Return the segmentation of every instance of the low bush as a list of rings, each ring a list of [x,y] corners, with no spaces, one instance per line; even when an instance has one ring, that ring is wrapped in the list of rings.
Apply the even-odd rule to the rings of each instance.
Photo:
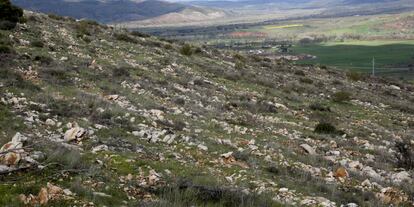
[[[233,58],[244,63],[245,61],[246,63],[246,58],[241,54],[237,53],[233,55]]]
[[[268,167],[267,166],[266,171],[269,171],[267,172],[271,173],[275,175],[278,175],[280,173],[280,169],[275,165],[272,165]]]
[[[101,25],[97,22],[93,20],[81,20],[80,23],[91,26],[99,26]]]
[[[170,44],[165,44],[164,47],[165,49],[169,50],[173,49],[173,46]]]
[[[179,105],[184,106],[186,102],[184,98],[180,97],[175,97],[172,99],[175,104]]]
[[[132,31],[130,34],[134,36],[146,38],[150,37],[150,35],[148,35],[148,34],[137,31]]]
[[[305,76],[306,75],[304,71],[300,70],[298,70],[293,73],[296,75],[301,76]]]
[[[338,133],[338,131],[335,126],[332,125],[332,124],[325,122],[321,122],[317,124],[314,130],[314,132],[322,134],[334,134]]]
[[[182,46],[180,50],[180,53],[183,55],[187,56],[191,56],[193,54],[193,50],[191,45],[187,44],[186,44]]]
[[[244,69],[246,66],[243,62],[239,61],[238,60],[235,64],[235,69],[240,70]]]
[[[71,79],[70,74],[64,68],[54,67],[43,68],[40,72],[39,75],[44,81],[54,84],[58,84],[63,85],[68,84],[72,82]]]
[[[21,21],[21,20],[23,16],[23,11],[22,9],[11,4],[12,3],[8,0],[1,0],[0,3],[0,29],[5,30],[9,30],[15,28],[16,24]]]
[[[397,165],[398,167],[403,168],[407,170],[411,170],[414,169],[414,147],[410,142],[409,140],[404,140],[406,141],[401,141],[396,143],[395,146],[397,153],[396,152]]]
[[[84,20],[77,22],[74,26],[74,28],[78,38],[81,38],[86,35],[86,36],[90,36],[100,30],[99,29],[97,26],[99,26],[99,23],[89,20]]]
[[[11,69],[2,68],[3,69],[0,69],[0,79],[3,82],[5,87],[13,87],[22,89],[26,89],[32,91],[40,91],[40,88],[29,81],[24,80],[22,76],[13,70]],[[2,67],[0,63],[0,68],[1,68]]]
[[[33,47],[37,47],[40,48],[44,47],[44,43],[40,40],[35,40],[33,41],[29,44]]]
[[[339,91],[341,92],[337,92],[332,95],[332,101],[338,103],[342,103],[347,102],[351,100],[351,93],[344,91]]]
[[[204,52],[202,48],[198,47],[197,46],[194,50],[194,54],[203,54],[203,52]]]
[[[130,75],[130,71],[129,73],[130,68],[126,67],[120,67],[113,69],[112,72],[113,77],[119,78],[123,78],[131,76]]]
[[[346,75],[350,80],[355,81],[359,81],[363,79],[363,74],[355,71],[348,71],[346,74]]]
[[[48,151],[50,151],[48,154],[48,159],[47,157],[46,163],[54,164],[58,164],[61,168],[70,170],[83,169],[87,168],[87,165],[80,152],[81,151],[66,148],[62,146],[57,146],[53,145],[48,147]]]
[[[331,111],[330,107],[325,105],[321,103],[312,103],[309,107],[311,110],[316,111],[327,112],[331,112]]]
[[[163,188],[158,191],[161,203],[156,203],[145,206],[217,206],[225,206],[252,207],[256,206],[267,207],[278,207],[282,205],[272,200],[271,196],[265,193],[259,195],[255,193],[246,194],[237,189],[232,189],[220,186],[198,185],[194,184],[190,181],[178,181],[177,184]]]
[[[51,65],[49,64],[53,63],[53,58],[49,57],[50,56],[39,55],[34,57],[34,61],[36,61],[42,64],[43,65]]]
[[[0,44],[0,54],[9,54],[14,52],[14,51],[10,46],[6,45]]]
[[[47,15],[49,16],[48,17],[52,19],[59,20],[65,20],[65,17],[57,15],[52,13],[51,13]]]
[[[119,41],[122,41],[136,44],[137,43],[139,42],[134,38],[133,38],[128,35],[124,33],[117,33],[115,34],[114,35],[115,39]]]
[[[302,83],[311,84],[313,83],[313,80],[309,78],[300,78],[300,82]]]

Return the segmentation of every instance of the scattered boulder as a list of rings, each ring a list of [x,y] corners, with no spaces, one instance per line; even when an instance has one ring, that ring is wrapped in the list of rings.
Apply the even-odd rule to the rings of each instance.
[[[238,167],[245,168],[249,168],[249,165],[248,167],[247,163],[239,161],[234,157],[233,152],[227,152],[229,153],[225,153],[221,155],[222,160],[224,164],[233,165],[240,166]]]
[[[362,173],[367,176],[374,179],[378,180],[382,180],[383,179],[381,175],[376,172],[372,167],[366,166],[362,169]]]
[[[196,147],[199,147],[197,148],[204,151],[208,151],[208,147],[204,145],[200,144]]]
[[[385,203],[389,204],[393,204],[398,205],[407,201],[408,201],[408,197],[406,194],[395,188],[389,187],[381,189],[381,190],[377,195],[378,198]]]
[[[119,99],[119,95],[108,95],[104,97],[106,98],[106,99],[110,101],[115,101]]]
[[[102,192],[93,192],[92,194],[96,197],[109,198],[113,197],[112,196]]]
[[[92,153],[96,153],[102,151],[108,151],[109,149],[110,148],[106,145],[101,145],[97,146],[92,149]]]
[[[39,205],[44,205],[48,204],[49,201],[52,201],[64,199],[65,200],[71,199],[73,198],[69,196],[73,194],[67,189],[63,190],[63,189],[57,186],[47,182],[47,186],[41,188],[37,196],[31,195],[33,194],[25,195],[23,194],[19,195],[19,197],[20,201],[24,203],[26,205],[34,206]]]
[[[22,154],[24,153],[23,144],[27,139],[28,138],[19,133],[16,133],[14,137],[13,137],[11,141],[3,145],[0,149],[0,164],[8,166],[14,166],[18,165],[18,164],[22,158]]]
[[[402,171],[398,173],[396,173],[391,175],[391,181],[396,184],[397,184],[408,181],[412,181],[412,179],[410,175],[407,171]]]
[[[86,130],[78,126],[74,126],[76,127],[70,129],[65,132],[64,137],[64,141],[66,142],[70,142],[74,140],[76,140],[82,138],[82,136],[84,136],[86,132]]]
[[[394,85],[390,85],[390,89],[396,90],[400,90],[402,89],[398,86]]]
[[[45,122],[46,125],[51,126],[55,126],[56,124],[56,122],[55,121],[51,119],[47,119]]]
[[[303,144],[299,146],[303,149],[304,149],[305,152],[311,155],[315,155],[317,154],[314,148],[307,144]]]

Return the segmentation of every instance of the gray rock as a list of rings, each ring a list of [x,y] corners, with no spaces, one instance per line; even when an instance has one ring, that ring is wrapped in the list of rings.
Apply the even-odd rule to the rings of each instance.
[[[412,181],[412,179],[409,173],[405,171],[400,171],[402,172],[396,173],[391,175],[391,180],[392,182],[397,184],[407,181]]]
[[[305,150],[305,152],[306,152],[311,155],[315,155],[317,154],[314,148],[313,148],[307,144],[303,144],[299,146]]]

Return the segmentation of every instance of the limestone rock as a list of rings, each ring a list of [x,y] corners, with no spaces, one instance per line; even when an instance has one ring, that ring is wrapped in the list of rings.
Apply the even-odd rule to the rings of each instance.
[[[378,194],[377,192],[377,197],[385,203],[389,204],[393,204],[398,205],[408,200],[408,196],[404,193],[400,191],[397,189],[390,187],[386,187],[388,188],[383,188]]]
[[[108,151],[109,149],[107,145],[100,145],[98,146],[97,146],[92,149],[92,153],[96,153],[102,151]]]
[[[304,144],[300,145],[301,148],[305,150],[305,152],[306,152],[311,155],[315,155],[317,154],[315,150],[309,145],[307,144]]]
[[[14,166],[18,164],[22,158],[21,154],[25,151],[21,148],[23,148],[23,144],[27,139],[28,138],[19,133],[16,133],[14,137],[13,137],[11,141],[3,145],[0,149],[0,160],[0,164],[10,166]]]
[[[51,126],[55,126],[56,124],[56,122],[51,119],[47,119],[45,122],[46,125]]]
[[[65,142],[69,142],[80,138],[86,133],[85,129],[84,129],[80,127],[76,126],[76,127],[70,129],[65,132],[64,136],[64,140]]]
[[[412,181],[412,179],[409,173],[405,171],[400,171],[402,172],[396,173],[391,175],[391,178],[392,182],[397,184],[407,181]]]

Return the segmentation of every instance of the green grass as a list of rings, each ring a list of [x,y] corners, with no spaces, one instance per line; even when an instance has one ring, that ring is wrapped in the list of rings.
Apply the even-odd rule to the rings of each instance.
[[[17,132],[20,132],[24,130],[25,126],[22,119],[18,117],[17,117],[11,112],[9,108],[5,106],[0,104],[0,131],[4,132],[4,134],[0,134],[0,144],[3,144],[9,141],[10,141],[11,137]]]
[[[325,65],[334,66],[343,69],[350,69],[365,72],[370,72],[372,67],[372,58],[375,57],[376,63],[376,67],[381,68],[406,68],[410,63],[414,63],[414,41],[410,40],[405,41],[362,41],[340,42],[341,43],[333,42],[323,44],[301,45],[297,45],[293,47],[293,52],[297,54],[305,53],[313,55],[317,57],[317,59],[300,61],[303,63],[311,63],[315,64],[317,63]]]

